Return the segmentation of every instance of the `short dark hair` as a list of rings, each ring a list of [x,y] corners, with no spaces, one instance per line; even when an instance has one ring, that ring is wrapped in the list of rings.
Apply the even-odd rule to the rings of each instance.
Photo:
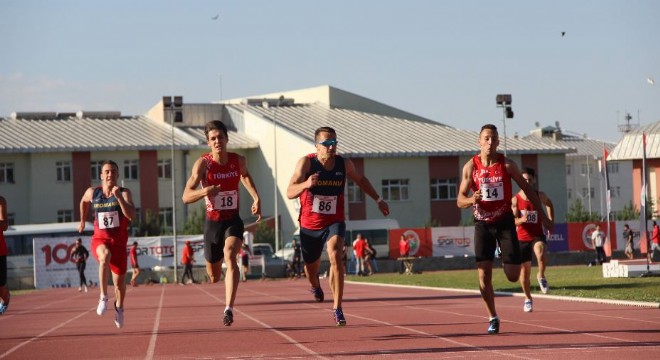
[[[497,127],[495,125],[491,124],[486,124],[482,126],[479,133],[481,134],[483,131],[487,129],[495,131],[497,134],[498,132]]]
[[[527,167],[520,173],[523,174],[527,174],[533,178],[535,178],[535,170],[531,168]]]
[[[208,133],[213,130],[216,130],[221,131],[224,133],[225,137],[228,137],[228,131],[226,126],[222,121],[218,120],[213,120],[208,122],[207,122],[205,126],[204,133],[207,140],[208,140]]]
[[[321,132],[327,132],[335,135],[336,137],[336,132],[333,128],[325,126],[318,128],[315,132],[314,139],[316,140]]]
[[[103,162],[101,167],[102,169],[104,165],[110,165],[114,167],[117,171],[119,171],[119,167],[118,167],[117,163],[111,160],[107,160]]]
[[[133,244],[135,246],[139,245],[138,244],[137,241],[134,241]]]

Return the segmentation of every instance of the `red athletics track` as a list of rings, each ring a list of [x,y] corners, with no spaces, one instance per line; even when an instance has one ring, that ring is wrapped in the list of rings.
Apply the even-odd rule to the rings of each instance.
[[[466,359],[500,358],[537,359],[660,359],[660,309],[656,308],[560,300],[540,295],[535,296],[534,313],[523,313],[521,297],[498,296],[496,302],[502,322],[500,335],[486,335],[486,311],[478,293],[418,288],[346,283],[344,308],[348,325],[342,328],[335,327],[330,312],[329,292],[325,281],[326,302],[320,304],[313,301],[306,280],[251,281],[240,284],[234,315],[235,323],[230,327],[221,326],[221,315],[224,305],[224,288],[223,284],[183,286],[171,284],[130,288],[127,296],[125,328],[119,330],[113,324],[114,309],[109,309],[104,316],[95,315],[97,288],[87,294],[71,289],[51,289],[13,297],[9,311],[0,318],[0,359],[300,359],[315,358]]]

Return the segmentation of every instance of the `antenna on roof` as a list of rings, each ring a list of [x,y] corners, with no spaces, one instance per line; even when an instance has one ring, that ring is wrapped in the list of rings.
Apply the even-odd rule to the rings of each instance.
[[[631,124],[632,117],[627,111],[625,116],[624,117],[625,123],[623,124],[618,124],[618,131],[623,133],[627,133],[639,127],[639,109],[638,111],[638,120],[637,124]]]

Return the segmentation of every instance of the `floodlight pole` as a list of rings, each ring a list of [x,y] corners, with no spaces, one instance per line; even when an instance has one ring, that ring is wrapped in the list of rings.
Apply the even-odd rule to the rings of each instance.
[[[163,98],[163,105],[170,122],[171,128],[171,171],[172,215],[173,248],[173,262],[174,268],[173,281],[178,284],[178,270],[177,261],[178,257],[177,242],[176,204],[176,193],[175,170],[175,154],[174,147],[175,149],[174,126],[174,108],[183,106],[181,97],[175,96],[173,102],[171,97],[167,96]]]
[[[275,252],[279,251],[280,247],[279,224],[278,195],[278,180],[277,157],[277,138],[276,134],[277,126],[277,111],[280,106],[284,96],[279,96],[276,106],[273,113],[273,130],[274,152],[274,205],[275,227]]]
[[[507,150],[506,127],[506,118],[513,118],[514,114],[511,108],[512,98],[510,94],[498,94],[496,97],[496,101],[497,107],[501,107],[503,110],[503,124],[504,146],[504,155],[507,156]]]

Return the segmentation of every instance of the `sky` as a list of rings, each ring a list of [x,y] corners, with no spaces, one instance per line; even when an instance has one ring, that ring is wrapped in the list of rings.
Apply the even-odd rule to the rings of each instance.
[[[144,114],[165,95],[182,95],[186,103],[199,103],[328,85],[461,129],[477,131],[485,122],[506,128],[506,134],[524,136],[537,126],[560,126],[565,132],[616,143],[622,136],[617,129],[629,112],[633,123],[643,125],[660,121],[660,83],[652,84],[649,78],[660,82],[660,0],[485,1],[403,0],[262,1],[156,0],[72,1],[0,0],[0,118],[20,111],[120,111],[125,115]],[[503,111],[495,103],[496,94],[512,94],[514,117],[503,122]]]

